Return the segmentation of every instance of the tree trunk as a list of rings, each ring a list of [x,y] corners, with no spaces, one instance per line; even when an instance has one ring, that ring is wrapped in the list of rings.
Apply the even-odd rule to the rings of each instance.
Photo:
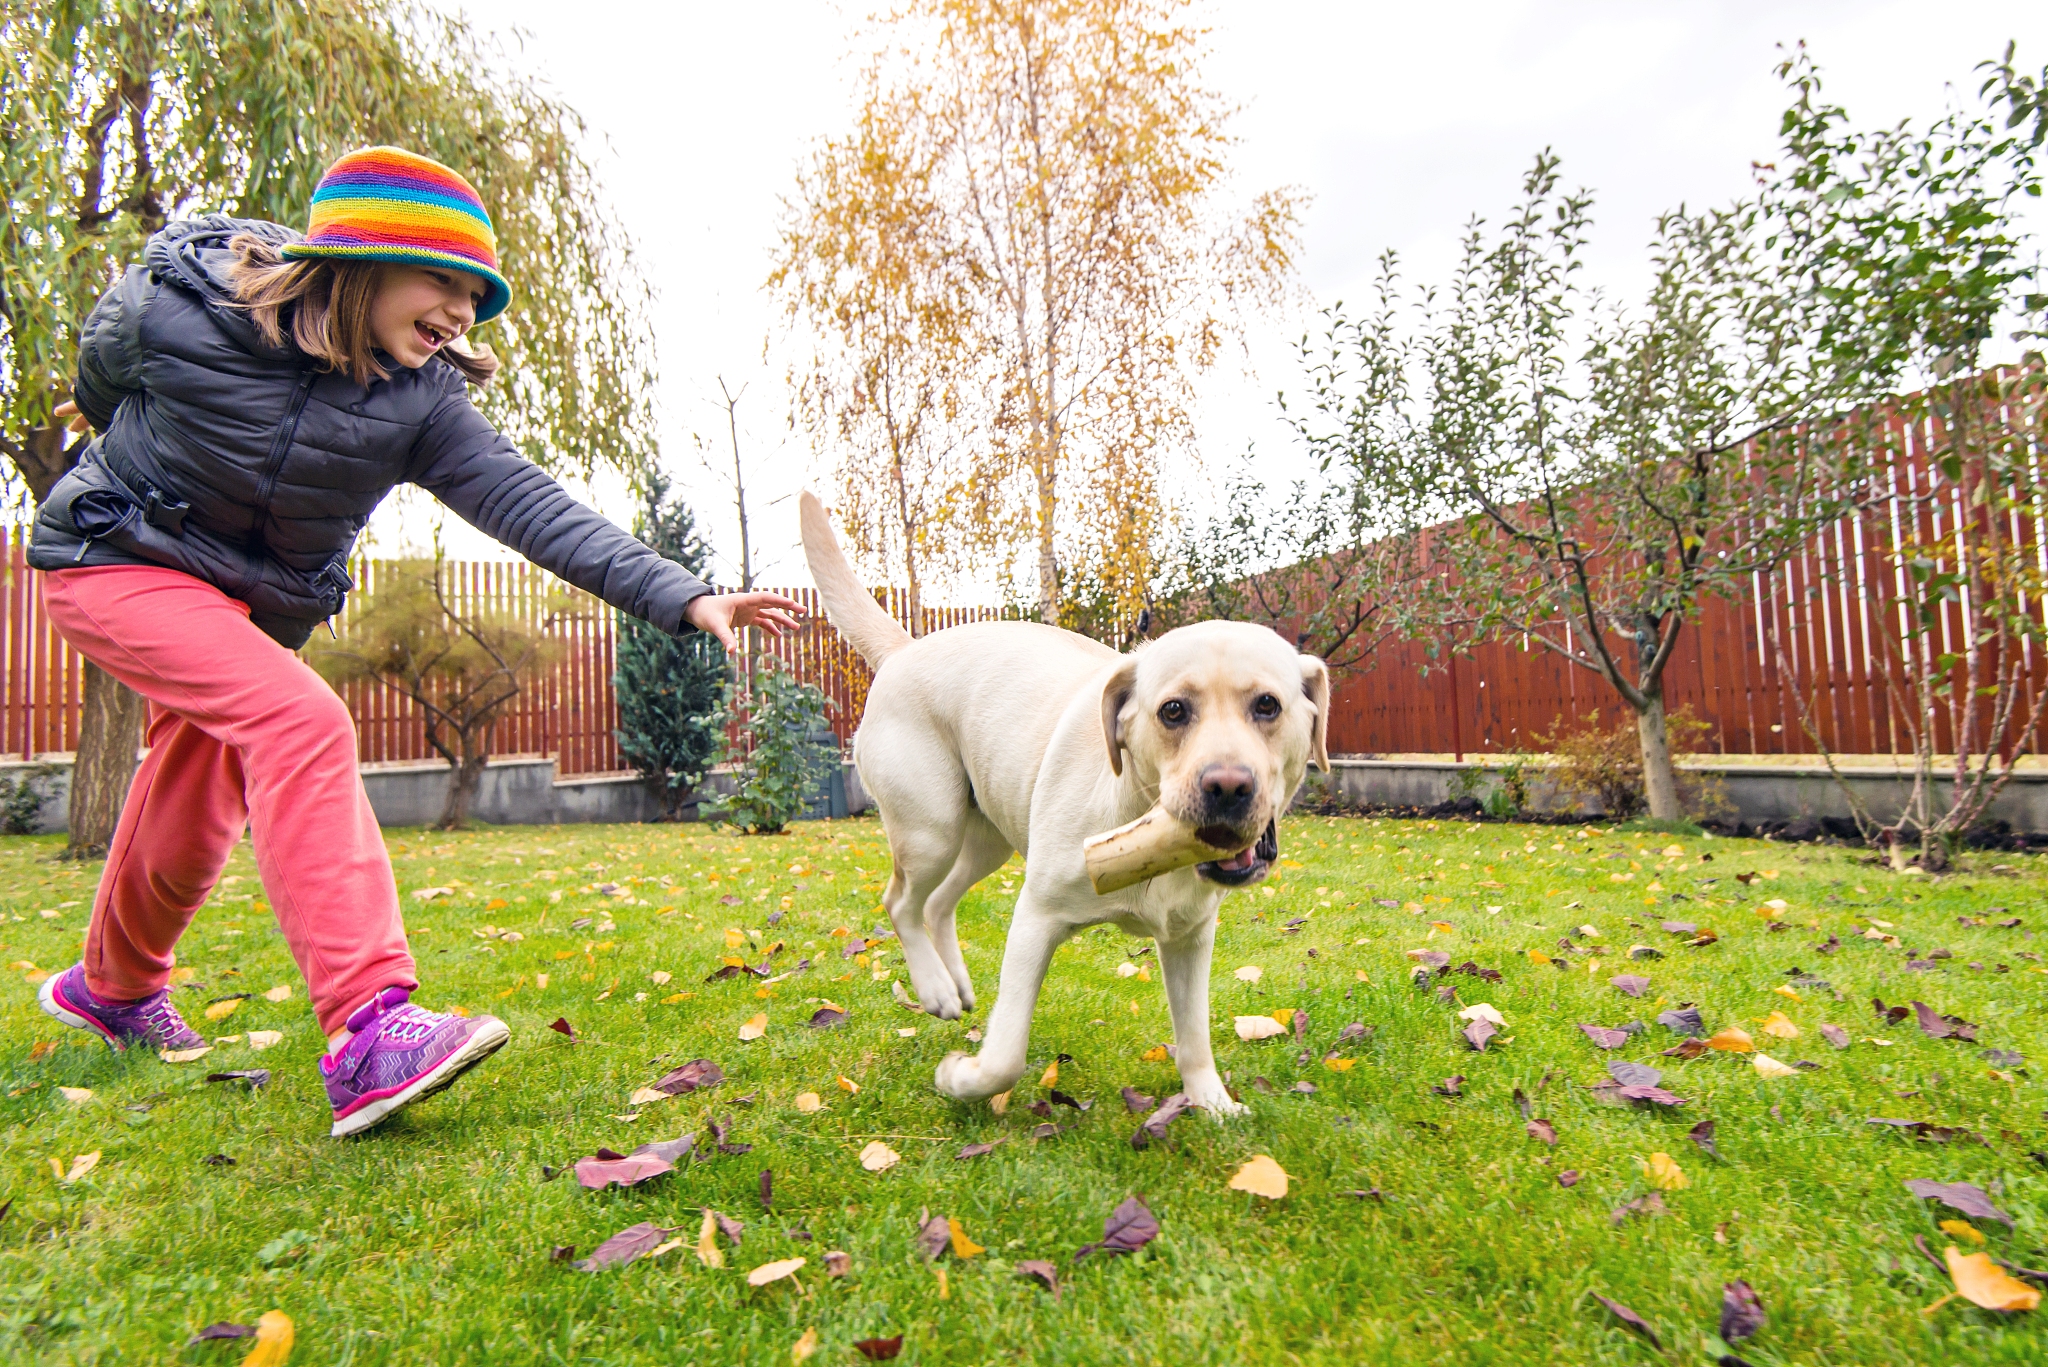
[[[66,858],[97,858],[104,855],[113,836],[137,763],[137,753],[143,739],[146,708],[144,699],[87,660],[83,669],[83,695],[80,734],[70,789]]]
[[[106,853],[136,767],[146,720],[145,700],[89,662],[84,662],[81,722],[69,800],[67,858],[96,858]],[[14,462],[37,506],[43,502],[56,482],[74,466],[91,437],[82,435],[75,439],[63,422],[28,430],[21,441],[0,441],[0,448]]]
[[[1678,798],[1674,767],[1670,750],[1664,701],[1660,682],[1652,689],[1646,690],[1649,706],[1637,714],[1648,815],[1655,820],[1680,820],[1684,814]]]
[[[465,743],[461,763],[451,766],[447,796],[437,828],[451,831],[466,828],[487,762],[487,753],[479,749],[473,752]]]

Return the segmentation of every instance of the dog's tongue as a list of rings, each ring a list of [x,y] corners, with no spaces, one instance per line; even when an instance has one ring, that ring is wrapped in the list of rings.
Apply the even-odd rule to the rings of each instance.
[[[1235,872],[1250,868],[1254,859],[1254,852],[1252,848],[1247,848],[1228,858],[1216,861],[1216,866],[1220,869]]]

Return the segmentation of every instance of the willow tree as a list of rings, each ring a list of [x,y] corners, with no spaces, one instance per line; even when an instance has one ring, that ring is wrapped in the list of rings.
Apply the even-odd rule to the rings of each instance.
[[[516,288],[510,309],[482,335],[507,365],[479,403],[534,461],[562,471],[641,470],[654,445],[646,395],[653,379],[643,287],[581,151],[585,131],[576,113],[510,69],[498,47],[457,20],[392,0],[0,0],[0,181],[7,199],[0,225],[0,443],[18,490],[38,502],[82,449],[52,412],[69,396],[79,328],[97,299],[169,218],[211,210],[302,225],[319,174],[339,152],[378,141],[405,145],[460,168],[477,186],[494,219],[504,271]],[[135,762],[142,718],[140,700],[88,664],[83,728],[72,790],[71,848],[82,853],[105,847]]]
[[[974,441],[949,448],[931,517],[960,549],[991,553],[1032,582],[1041,619],[1060,621],[1063,584],[1098,583],[1132,616],[1144,599],[1163,522],[1162,462],[1192,453],[1191,381],[1217,359],[1245,304],[1271,301],[1291,277],[1297,226],[1296,200],[1283,190],[1228,204],[1229,105],[1199,82],[1208,40],[1184,0],[909,0],[873,35],[878,54],[864,75],[859,132],[841,148],[845,213],[808,193],[830,183],[813,174],[801,188],[785,255],[849,262],[893,232],[899,314],[941,306],[947,325],[916,335],[917,364],[956,379],[957,423]],[[880,327],[838,342],[858,352],[891,335]],[[849,291],[825,302],[827,312],[862,303]]]

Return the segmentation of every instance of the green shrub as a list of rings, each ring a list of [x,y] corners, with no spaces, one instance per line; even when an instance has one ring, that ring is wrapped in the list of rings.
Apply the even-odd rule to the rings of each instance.
[[[827,725],[827,699],[816,687],[800,682],[772,659],[762,660],[750,685],[744,677],[732,681],[715,724],[724,732],[730,719],[744,715],[748,723],[728,740],[722,762],[729,763],[737,791],[705,809],[710,818],[750,833],[776,833],[807,809],[817,797],[820,786],[838,765],[838,750]]]
[[[727,654],[715,638],[699,631],[676,637],[638,619],[620,613],[614,681],[620,727],[615,732],[623,760],[637,771],[660,806],[659,820],[679,820],[721,747],[722,735],[717,723],[728,674]],[[669,482],[658,474],[652,475],[634,532],[654,550],[704,578],[709,554],[690,509],[679,499],[669,499]]]

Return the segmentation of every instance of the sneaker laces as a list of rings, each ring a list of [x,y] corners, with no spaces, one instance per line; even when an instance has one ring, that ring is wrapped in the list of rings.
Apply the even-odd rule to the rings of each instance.
[[[155,1042],[160,1045],[167,1044],[182,1034],[191,1033],[189,1027],[171,1004],[168,994],[164,994],[155,1001],[141,1009],[141,1014]]]

